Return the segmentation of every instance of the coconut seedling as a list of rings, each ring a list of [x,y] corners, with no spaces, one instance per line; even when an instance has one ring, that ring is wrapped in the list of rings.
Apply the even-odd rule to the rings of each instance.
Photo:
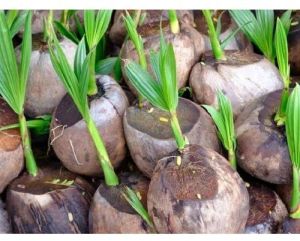
[[[235,22],[231,18],[228,11],[224,10],[214,10],[212,14],[213,20],[216,24],[216,32],[219,38],[224,44],[224,50],[229,50],[252,51],[252,46],[250,42],[240,31],[240,27],[237,27]],[[210,38],[209,38],[205,22],[205,18],[202,12],[198,10],[194,10],[194,21],[197,29],[202,35],[204,39],[205,43],[205,50],[207,51],[211,50]]]
[[[156,106],[141,100],[143,95],[139,94],[140,98],[139,105],[133,105],[126,110],[123,120],[126,140],[131,156],[138,167],[146,176],[151,177],[154,169],[158,160],[163,157],[176,150],[176,143],[172,137],[172,133],[169,127],[169,122],[170,116],[166,113],[162,111]],[[203,108],[184,98],[179,98],[179,102],[177,112],[180,120],[183,126],[183,133],[188,137],[190,144],[199,144],[217,151],[219,150],[219,145],[216,134],[216,130],[209,116]],[[137,32],[133,19],[128,14],[124,21],[128,30],[128,34],[136,49],[139,56],[139,62],[144,72],[147,71],[147,60],[143,46],[142,38]],[[152,75],[158,80],[159,77],[156,72],[155,67],[157,57],[153,51],[150,55],[150,59],[152,70]],[[144,79],[145,82],[153,81],[151,75]],[[172,71],[176,71],[176,65],[174,64],[168,68],[172,68]],[[131,78],[127,76],[130,81],[131,84]]]
[[[95,122],[95,127],[101,134],[113,166],[117,168],[126,155],[125,138],[124,138],[122,121],[123,115],[128,105],[128,101],[124,92],[114,79],[105,75],[95,75],[95,62],[96,48],[99,42],[107,30],[112,12],[111,10],[102,10],[97,12],[90,10],[85,10],[84,15],[85,35],[81,41],[81,46],[77,52],[77,59],[83,58],[88,52],[90,57],[89,66],[89,83],[88,87],[89,103],[90,112]],[[72,99],[68,93],[58,105],[53,114],[50,137],[53,148],[56,154],[66,168],[76,173],[92,176],[97,176],[101,175],[101,170],[97,161],[97,149],[94,147],[92,139],[84,121],[84,117],[76,107],[76,103]],[[74,61],[74,70],[79,71],[78,61]]]
[[[90,138],[91,142],[97,153],[98,171],[102,170],[106,184],[101,184],[95,194],[91,206],[89,217],[89,231],[93,233],[104,232],[134,232],[147,233],[149,228],[146,224],[152,224],[145,210],[139,200],[136,196],[134,191],[127,186],[121,184],[115,172],[108,152],[103,139],[97,127],[89,107],[88,93],[91,74],[88,72],[92,71],[90,60],[92,63],[92,53],[86,54],[84,37],[80,42],[76,54],[74,65],[74,71],[68,63],[65,55],[62,50],[54,33],[53,34],[53,43],[49,43],[51,58],[55,69],[59,75],[71,99],[78,110],[82,118]],[[123,222],[117,222],[121,219],[125,221],[128,217],[131,221],[126,226]],[[83,149],[84,155],[87,151]]]
[[[160,29],[160,25],[168,43],[169,42],[173,44],[176,58],[177,65],[178,87],[180,88],[185,86],[192,66],[197,62],[200,56],[204,51],[204,42],[200,33],[191,26],[191,25],[179,22],[176,10],[168,10],[168,20],[162,20],[160,24],[160,19],[150,24],[146,24],[142,25],[137,28],[138,32],[141,36],[144,45],[144,49],[147,60],[149,60],[151,50],[156,51],[159,49]],[[125,41],[122,46],[120,58],[125,59],[131,59],[137,62],[140,60],[136,49],[132,41]],[[137,93],[123,72],[124,79],[132,92],[137,95]],[[147,71],[151,72],[151,67],[149,66]]]
[[[275,45],[275,52],[277,56],[277,60],[284,85],[284,89],[272,92],[260,98],[247,106],[243,112],[239,115],[236,121],[238,162],[239,166],[248,173],[255,177],[268,182],[276,184],[286,184],[290,182],[292,171],[285,136],[282,127],[277,126],[284,123],[286,104],[289,93],[289,68],[288,57],[287,34],[283,22],[278,18],[276,22]]]
[[[300,168],[300,140],[299,136],[300,124],[300,88],[297,83],[296,86],[292,92],[288,100],[286,111],[286,120],[285,124],[286,134],[289,152],[290,157],[292,165],[292,189],[290,205],[289,209],[290,211],[290,218],[286,220],[283,225],[283,232],[290,233],[300,233],[300,224],[299,220],[300,216],[300,190],[299,186]]]
[[[3,10],[0,13],[0,40],[1,44],[0,53],[1,57],[0,68],[0,72],[2,77],[0,81],[0,92],[5,102],[1,100],[1,110],[3,110],[3,116],[1,113],[5,125],[11,123],[5,123],[6,121],[15,123],[17,118],[19,121],[20,134],[16,131],[13,139],[6,139],[4,143],[6,148],[11,148],[11,152],[4,153],[4,161],[13,161],[16,157],[23,163],[23,155],[21,158],[13,147],[21,138],[22,142],[22,148],[18,152],[24,154],[27,172],[20,177],[16,179],[8,186],[7,193],[7,210],[12,225],[13,231],[17,233],[66,232],[86,232],[87,226],[87,214],[89,203],[88,195],[93,192],[88,188],[93,189],[83,179],[78,178],[72,174],[70,179],[70,173],[62,174],[57,170],[55,171],[42,168],[38,170],[36,162],[31,147],[31,142],[27,124],[24,114],[24,103],[29,71],[31,48],[31,26],[32,12],[28,11],[25,22],[25,29],[22,44],[21,60],[19,65],[17,62],[17,58],[14,52],[12,41],[7,22]],[[72,185],[60,185],[60,183],[52,183],[53,179],[61,178],[67,176]],[[77,212],[72,214],[73,219],[71,224],[68,218],[71,209]],[[8,135],[13,138],[14,132],[3,131]],[[54,198],[55,195],[63,197],[61,200]],[[82,191],[86,192],[86,197],[82,196]],[[45,200],[49,201],[45,207]],[[3,175],[5,181],[7,174]],[[13,178],[18,176],[13,173]],[[13,115],[12,110],[17,114]],[[43,217],[42,220],[36,217]],[[8,164],[4,164],[4,168]]]
[[[151,63],[156,77],[155,81],[149,73],[136,63],[132,61],[125,61],[125,71],[135,88],[153,105],[165,113],[176,143],[177,149],[171,153],[167,154],[158,161],[152,176],[148,193],[148,210],[159,233],[229,233],[242,231],[247,219],[249,208],[248,194],[245,185],[237,174],[229,165],[222,156],[210,149],[201,146],[188,144],[188,140],[185,136],[180,124],[180,119],[177,115],[177,107],[179,102],[177,84],[175,54],[171,44],[167,44],[161,37],[159,53],[151,55]],[[227,181],[218,181],[219,177]]]
[[[212,54],[208,51],[201,61],[194,66],[190,75],[190,87],[192,88],[194,100],[199,103],[217,106],[217,91],[220,90],[229,98],[232,104],[234,115],[237,116],[244,108],[247,104],[264,95],[273,91],[278,90],[283,88],[281,77],[276,67],[268,60],[262,56],[250,52],[228,51],[224,51],[224,45],[222,46],[218,37],[215,25],[212,19],[212,15],[210,10],[203,10],[203,14],[206,20],[212,49]],[[266,21],[268,26],[273,26],[273,21]],[[267,14],[263,10],[261,10],[261,14]],[[246,21],[245,26],[248,26],[248,21]],[[256,29],[251,30],[256,32]]]

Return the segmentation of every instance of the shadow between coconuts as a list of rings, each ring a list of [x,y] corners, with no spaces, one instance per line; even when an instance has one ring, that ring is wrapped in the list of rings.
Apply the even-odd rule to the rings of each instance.
[[[97,154],[91,138],[86,128],[86,125],[71,98],[67,94],[54,111],[51,126],[50,138],[54,151],[66,168],[76,173],[91,176],[99,176],[102,172],[97,161]],[[120,163],[124,158],[126,154],[126,148],[122,122],[123,115],[128,105],[128,101],[124,92],[118,84],[109,76],[97,76],[98,94],[90,98],[90,112],[96,123],[98,130],[103,138],[104,142],[114,167],[118,167]]]

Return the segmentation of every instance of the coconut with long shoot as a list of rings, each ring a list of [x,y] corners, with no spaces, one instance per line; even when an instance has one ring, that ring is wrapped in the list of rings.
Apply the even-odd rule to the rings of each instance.
[[[169,115],[150,103],[143,101],[143,97],[139,94],[138,103],[126,109],[123,120],[126,140],[131,156],[138,167],[146,176],[151,177],[154,169],[158,160],[163,157],[176,150],[176,143],[172,137],[172,133],[169,127]],[[184,98],[179,98],[178,111],[179,120],[181,121],[184,135],[186,135],[191,144],[199,144],[217,151],[219,150],[219,145],[216,134],[216,131],[210,118],[203,108]],[[125,23],[130,38],[134,45],[139,56],[139,62],[145,72],[147,68],[148,64],[143,45],[142,38],[138,34],[132,18],[128,15],[125,19]],[[159,82],[157,72],[153,67],[157,62],[155,55],[151,54],[150,60],[154,75]],[[152,83],[152,77],[147,75],[144,81]],[[172,68],[176,68],[175,64]]]
[[[204,42],[200,33],[188,24],[180,24],[175,10],[168,10],[169,19],[162,21],[157,20],[157,21],[150,24],[143,25],[137,28],[139,34],[141,35],[147,60],[150,60],[150,51],[155,51],[159,50],[160,26],[168,42],[173,43],[177,65],[178,87],[180,88],[185,86],[188,80],[189,74],[193,65],[199,60],[200,56],[204,51]],[[138,62],[139,56],[134,45],[131,41],[125,41],[122,47],[120,57],[124,59],[131,59]],[[137,93],[128,80],[125,74],[123,74],[125,80],[131,91],[137,95]],[[151,72],[151,67],[147,70]]]
[[[238,149],[238,165],[248,173],[255,177],[268,182],[276,184],[285,184],[290,183],[292,171],[289,155],[283,128],[279,126],[284,125],[286,105],[289,94],[290,82],[290,69],[288,59],[287,30],[282,22],[278,17],[277,21],[275,35],[275,53],[284,88],[266,95],[260,98],[247,106],[243,112],[239,115],[236,121]]]
[[[239,114],[248,103],[266,94],[283,88],[282,82],[278,71],[271,61],[260,55],[249,52],[231,51],[224,51],[224,44],[222,47],[218,38],[215,25],[212,19],[211,10],[203,10],[208,28],[212,49],[212,53],[207,52],[199,63],[194,66],[190,75],[189,83],[193,93],[193,97],[195,101],[201,104],[208,104],[217,107],[217,91],[222,90],[230,100],[232,104],[235,116]],[[250,21],[246,13],[239,15],[245,18],[245,23],[242,24],[241,29],[247,28],[251,29],[251,33],[255,36],[260,38],[260,45],[273,48],[273,25],[274,19],[273,12],[268,10],[257,10],[259,22],[249,10]],[[266,21],[260,20],[264,17]]]
[[[29,70],[31,51],[31,21],[32,15],[31,10],[27,12],[25,23],[25,29],[23,37],[20,65],[17,62],[17,58],[14,52],[13,45],[7,22],[3,11],[0,12],[0,40],[2,44],[0,50],[1,60],[1,68],[0,93],[6,103],[6,113],[9,118],[13,118],[14,122],[16,118],[19,120],[20,135],[17,130],[10,137],[16,139],[7,140],[6,144],[8,147],[16,144],[21,138],[23,151],[27,173],[16,179],[8,186],[6,194],[6,201],[8,214],[12,227],[13,232],[18,233],[64,233],[87,232],[87,219],[88,209],[90,202],[88,195],[92,192],[88,183],[81,178],[74,176],[68,179],[69,185],[62,185],[52,180],[63,178],[59,169],[51,172],[44,168],[38,169],[35,158],[32,151],[31,144],[30,135],[24,113],[24,106]],[[67,218],[72,214],[72,221]],[[16,116],[12,115],[11,110],[15,112]],[[82,192],[86,192],[86,196],[82,195]],[[7,104],[12,109],[8,110]],[[77,210],[72,213],[69,210]],[[70,174],[68,171],[67,175],[69,178]],[[81,182],[79,186],[77,180]]]
[[[155,81],[149,73],[136,63],[131,61],[125,61],[125,70],[128,77],[136,89],[153,105],[165,112],[166,112],[171,129],[176,141],[177,149],[163,157],[158,161],[152,176],[148,193],[148,210],[159,233],[226,233],[241,232],[244,228],[247,218],[249,210],[249,202],[247,190],[245,185],[237,173],[233,170],[225,159],[213,150],[197,145],[189,145],[187,139],[183,134],[177,114],[178,96],[175,55],[171,44],[166,44],[165,40],[161,37],[159,53],[152,55],[152,66],[157,77]]]
[[[138,198],[136,192],[143,192],[147,185],[135,185],[139,181],[131,182],[126,179],[121,179],[121,183],[114,170],[108,150],[104,141],[96,125],[95,117],[89,107],[88,92],[89,92],[91,72],[94,72],[94,68],[91,68],[92,57],[93,53],[86,54],[85,47],[85,39],[83,38],[79,43],[74,65],[74,71],[68,63],[66,57],[58,43],[55,33],[53,33],[53,42],[50,46],[50,52],[53,65],[66,89],[70,99],[74,103],[74,107],[77,108],[83,123],[84,127],[88,134],[92,145],[96,152],[97,168],[98,173],[103,173],[105,182],[101,183],[94,195],[89,214],[89,233],[113,233],[117,232],[124,233],[146,233],[152,231],[152,223],[148,215],[141,202]],[[82,149],[83,154],[86,154],[88,150]],[[126,225],[125,221],[120,222],[120,220],[130,220]],[[91,14],[89,17],[93,16],[93,12],[90,12],[85,14]],[[139,182],[144,183],[141,176]],[[109,12],[102,12],[102,14],[109,14]],[[95,52],[95,49],[90,50]],[[119,130],[115,129],[114,132]]]
[[[124,92],[115,80],[109,76],[95,75],[96,51],[97,46],[107,30],[111,17],[112,11],[100,11],[96,12],[88,10],[84,10],[84,21],[85,35],[81,41],[81,47],[77,53],[77,60],[82,59],[87,53],[91,53],[90,57],[89,66],[88,96],[91,115],[95,121],[96,127],[102,136],[113,166],[118,167],[126,154],[125,137],[124,139],[122,120],[124,112],[128,105],[128,101]],[[97,161],[97,152],[86,126],[84,119],[71,97],[68,93],[63,98],[53,113],[53,120],[51,126],[51,143],[56,154],[66,168],[76,173],[92,176],[97,176],[101,175],[101,170]],[[78,64],[75,60],[74,65],[74,69],[78,71]],[[85,40],[87,43],[87,48],[85,45]]]

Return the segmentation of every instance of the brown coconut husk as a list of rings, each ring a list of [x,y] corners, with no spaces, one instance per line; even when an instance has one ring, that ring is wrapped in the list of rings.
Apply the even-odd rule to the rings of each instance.
[[[99,164],[96,149],[88,131],[85,123],[70,96],[66,95],[55,110],[53,114],[50,137],[51,143],[56,154],[66,168],[75,173],[91,176],[99,176],[103,173]],[[115,80],[108,76],[96,76],[99,93],[90,100],[90,113],[102,137],[113,166],[117,168],[126,155],[126,148],[122,122],[124,112],[128,105],[127,97]]]
[[[227,160],[217,153],[209,149],[195,145],[189,145],[181,153],[177,152],[160,160],[155,169],[150,184],[148,194],[148,210],[159,233],[239,233],[244,230],[248,215],[249,209],[249,196],[245,184],[236,172],[232,169]],[[178,166],[178,156],[181,156],[181,162]]]
[[[7,212],[5,208],[5,204],[3,203],[1,199],[0,200],[0,234],[9,233],[11,233],[11,229],[12,229],[9,221]]]

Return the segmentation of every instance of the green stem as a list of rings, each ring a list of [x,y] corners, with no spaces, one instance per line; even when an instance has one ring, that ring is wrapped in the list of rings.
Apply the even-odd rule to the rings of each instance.
[[[280,104],[276,114],[274,118],[275,123],[276,121],[277,126],[281,126],[284,125],[286,118],[286,112],[287,104],[289,96],[289,88],[284,88],[281,95]]]
[[[176,142],[177,146],[179,150],[183,150],[186,144],[186,142],[181,130],[181,127],[180,127],[176,112],[171,112],[171,126]]]
[[[291,205],[291,212],[295,212],[297,210],[299,203],[300,199],[299,186],[299,170],[294,164],[293,167],[293,181]]]
[[[86,121],[87,127],[96,148],[99,161],[100,161],[100,165],[103,171],[106,184],[106,185],[111,186],[117,186],[119,183],[118,177],[114,171],[113,166],[112,166],[107,152],[103,141],[95,124],[91,117],[92,116],[89,116]]]
[[[91,55],[89,63],[89,75],[88,91],[88,95],[91,96],[97,94],[98,92],[97,83],[96,85],[95,70],[96,54],[96,50],[95,48],[90,50],[91,51]]]
[[[43,38],[45,39],[43,39],[45,43],[47,43],[49,39],[50,41],[51,39],[51,33],[52,33],[51,29],[53,21],[53,10],[49,10],[49,13],[47,19],[44,19],[44,29],[43,36],[44,34]]]
[[[221,47],[217,34],[215,28],[212,18],[211,11],[209,10],[202,10],[204,16],[207,24],[208,30],[208,32],[210,39],[212,50],[214,54],[214,57],[218,60],[226,60],[226,58],[224,52]]]
[[[168,10],[168,14],[170,23],[171,32],[175,34],[179,33],[180,32],[180,28],[179,23],[177,17],[176,10]]]
[[[228,150],[228,159],[232,168],[235,170],[237,169],[237,164],[235,151],[231,148],[231,149]]]
[[[38,170],[33,153],[32,151],[30,138],[29,135],[28,129],[25,116],[24,117],[24,113],[19,114],[20,132],[22,140],[23,150],[25,158],[26,164],[26,168],[29,174],[36,177]]]

